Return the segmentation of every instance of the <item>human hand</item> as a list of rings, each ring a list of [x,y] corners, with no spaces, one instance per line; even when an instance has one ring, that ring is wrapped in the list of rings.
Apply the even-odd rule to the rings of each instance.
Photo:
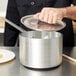
[[[34,17],[35,18],[36,18],[40,20],[51,24],[56,23],[57,20],[61,20],[65,17],[66,13],[66,9],[64,8],[50,8],[46,7],[42,9],[41,12],[35,14]]]

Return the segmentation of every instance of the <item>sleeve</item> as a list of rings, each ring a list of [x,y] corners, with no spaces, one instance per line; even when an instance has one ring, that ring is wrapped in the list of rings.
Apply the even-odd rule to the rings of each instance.
[[[5,27],[4,38],[4,46],[14,46],[16,42],[18,35],[19,31],[15,29],[15,28],[11,26],[7,23],[5,23]],[[8,0],[7,10],[6,14],[6,18],[15,23],[18,25],[19,25],[20,21],[20,19],[17,7],[15,0]]]
[[[76,0],[73,0],[73,4],[76,5]]]

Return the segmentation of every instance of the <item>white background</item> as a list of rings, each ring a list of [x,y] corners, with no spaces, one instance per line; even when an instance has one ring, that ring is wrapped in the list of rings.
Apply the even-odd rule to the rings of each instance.
[[[5,17],[6,16],[6,12],[8,0],[0,0],[0,15],[1,17]]]

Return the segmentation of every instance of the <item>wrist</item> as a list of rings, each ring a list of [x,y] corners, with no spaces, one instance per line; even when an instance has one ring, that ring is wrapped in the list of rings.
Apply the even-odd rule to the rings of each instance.
[[[65,17],[66,19],[67,15],[67,8],[65,7],[66,8],[62,8],[63,17]]]

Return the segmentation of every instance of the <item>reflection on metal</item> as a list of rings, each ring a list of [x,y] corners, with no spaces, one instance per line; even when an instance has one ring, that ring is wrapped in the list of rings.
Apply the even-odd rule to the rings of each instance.
[[[76,63],[76,59],[73,58],[67,55],[63,54],[63,57],[71,61]]]
[[[21,65],[20,66],[20,76],[62,76],[62,66],[60,66],[57,68],[49,70],[43,71],[38,70],[34,70],[28,69],[24,67]]]

